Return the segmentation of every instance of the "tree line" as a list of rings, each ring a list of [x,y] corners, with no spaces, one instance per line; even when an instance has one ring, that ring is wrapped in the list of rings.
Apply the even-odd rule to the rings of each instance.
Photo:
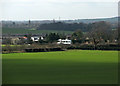
[[[40,26],[36,29],[41,30],[57,30],[70,31],[74,31],[79,29],[84,32],[88,32],[94,28],[96,28],[96,26],[99,28],[104,28],[109,26],[109,29],[114,29],[111,24],[103,21],[99,21],[101,22],[89,23],[90,24],[84,23],[71,23],[57,22],[43,24],[39,25]]]

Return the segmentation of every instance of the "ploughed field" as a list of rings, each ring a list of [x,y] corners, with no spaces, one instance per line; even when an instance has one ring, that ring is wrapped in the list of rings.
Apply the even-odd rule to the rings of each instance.
[[[71,50],[69,51],[65,51],[49,52],[29,53],[18,53],[4,54],[2,55],[3,61],[3,72],[3,84],[115,84],[117,83],[118,71],[118,52],[116,51],[101,51],[77,50]]]

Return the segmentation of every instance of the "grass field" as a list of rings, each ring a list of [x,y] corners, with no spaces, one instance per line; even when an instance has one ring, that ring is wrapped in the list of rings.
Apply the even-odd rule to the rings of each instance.
[[[65,51],[51,52],[29,53],[25,53],[3,54],[3,84],[115,84],[117,83],[118,69],[117,71],[118,63],[117,65],[118,57],[118,52],[116,51],[92,51],[84,50],[86,51],[80,50],[73,50],[69,51]]]
[[[70,31],[64,31],[50,30],[32,30],[26,29],[22,29],[18,28],[20,29],[10,28],[3,28],[2,30],[2,34],[32,34],[30,33],[34,34],[38,34],[49,33],[53,32],[51,33],[59,33],[64,34],[62,33],[67,34],[72,34],[74,32]]]

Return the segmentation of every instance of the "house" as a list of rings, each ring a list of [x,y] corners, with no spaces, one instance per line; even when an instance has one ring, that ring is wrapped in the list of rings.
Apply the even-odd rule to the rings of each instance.
[[[38,37],[31,37],[32,41],[34,42],[38,42],[40,38]]]
[[[72,41],[68,39],[59,39],[57,43],[58,44],[69,44],[67,45],[72,44]]]
[[[91,39],[87,37],[85,39],[85,44],[89,45],[87,44],[93,44],[93,42],[89,40],[91,40]]]
[[[38,42],[40,40],[44,40],[43,36],[37,37],[39,36],[33,36],[35,37],[31,37],[32,41],[34,42]]]
[[[44,40],[44,37],[42,36],[39,37],[41,38],[39,39]]]
[[[20,38],[18,37],[15,37],[11,38],[11,44],[15,44],[13,45],[18,44],[20,43]]]
[[[85,40],[85,44],[89,44],[90,42],[90,41],[88,37],[86,37]]]

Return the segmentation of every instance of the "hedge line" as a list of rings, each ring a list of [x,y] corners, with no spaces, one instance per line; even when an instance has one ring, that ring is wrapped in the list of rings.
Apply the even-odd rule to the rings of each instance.
[[[120,50],[120,46],[118,45],[96,45],[98,46],[90,45],[83,45],[79,46],[70,46],[66,48],[69,49],[75,49],[88,50]]]
[[[25,52],[43,52],[56,51],[63,51],[62,48],[39,48],[37,49],[25,49]]]
[[[90,45],[57,45],[53,46],[45,47],[45,45],[33,46],[13,46],[15,47],[11,46],[2,47],[2,53],[7,53],[22,52],[43,52],[56,51],[60,51],[72,49],[76,49],[87,50],[120,50],[120,45],[112,45],[108,44],[110,45],[96,45],[98,46]]]

